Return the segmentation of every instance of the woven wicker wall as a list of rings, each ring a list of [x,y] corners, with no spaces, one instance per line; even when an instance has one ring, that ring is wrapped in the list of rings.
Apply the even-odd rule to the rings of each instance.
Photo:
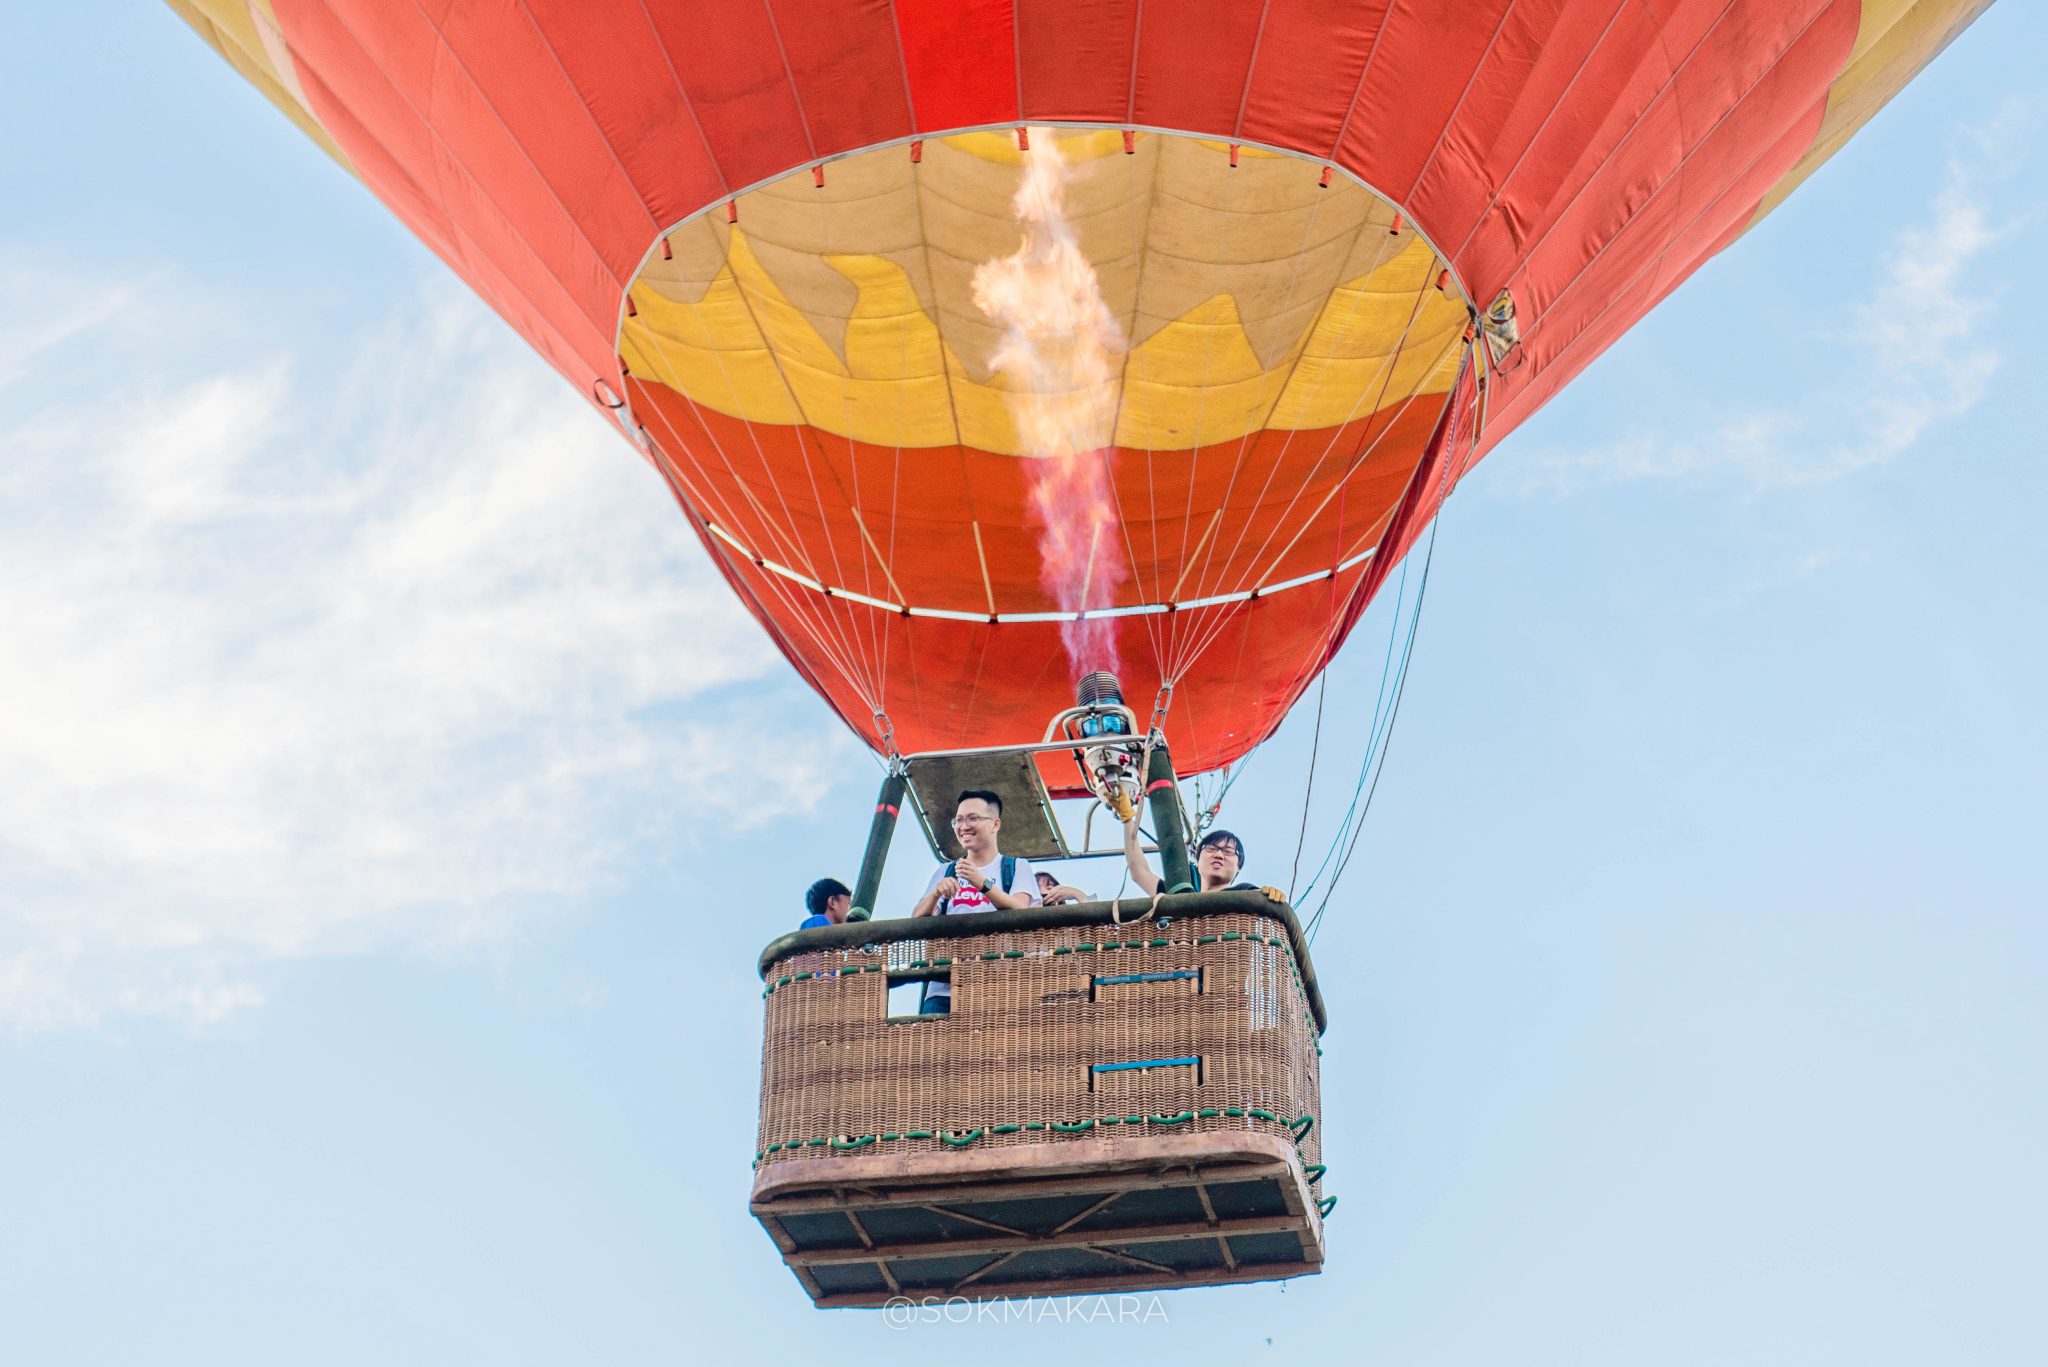
[[[794,954],[773,965],[767,982],[758,1163],[763,1166],[846,1152],[885,1153],[939,1150],[979,1129],[973,1148],[1058,1145],[1083,1132],[1094,1138],[1241,1129],[1286,1136],[1293,1121],[1320,1114],[1317,1037],[1285,925],[1279,918],[1235,913],[1176,917],[1170,924],[1100,925],[888,943]],[[886,1016],[889,977],[935,967],[950,959],[953,1014],[906,1020]],[[1093,1065],[1198,1057],[1199,1065],[1097,1073]],[[1199,978],[1091,987],[1091,979],[1188,971]],[[1317,1162],[1319,1135],[1311,1128],[1300,1146],[1304,1163]]]

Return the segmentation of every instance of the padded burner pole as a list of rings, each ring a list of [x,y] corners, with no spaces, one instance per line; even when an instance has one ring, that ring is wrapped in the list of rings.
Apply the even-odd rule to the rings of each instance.
[[[1167,893],[1196,891],[1192,866],[1185,840],[1183,815],[1173,766],[1163,739],[1154,738],[1145,784],[1155,837],[1161,859],[1161,874]]]
[[[901,766],[892,764],[882,783],[854,893],[849,919],[866,920],[872,915],[889,846],[892,840],[906,788],[906,778]]]

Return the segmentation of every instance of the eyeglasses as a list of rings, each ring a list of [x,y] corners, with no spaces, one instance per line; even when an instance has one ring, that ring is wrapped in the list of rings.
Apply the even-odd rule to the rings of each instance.
[[[983,815],[963,814],[953,817],[952,825],[956,827],[971,827],[995,821],[996,817]]]
[[[1221,853],[1242,863],[1242,850],[1225,842],[1215,842],[1202,847],[1197,855],[1213,851]]]

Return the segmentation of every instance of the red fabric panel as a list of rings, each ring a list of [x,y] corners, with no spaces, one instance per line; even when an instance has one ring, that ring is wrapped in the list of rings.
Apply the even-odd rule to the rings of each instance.
[[[1322,158],[1334,147],[1382,28],[1389,0],[1348,3],[1344,0],[1272,0],[1259,42],[1249,91],[1238,132],[1244,140],[1283,146]]]
[[[769,15],[761,0],[693,0],[688,4],[650,2],[646,7],[726,183],[734,192],[815,159],[819,154],[808,134]],[[580,23],[600,40],[607,28],[645,25],[625,14],[610,20],[602,11],[626,9],[620,0],[586,4]],[[829,15],[838,7],[819,6],[817,22],[830,23]]]
[[[1515,287],[1519,305],[1541,317],[1580,271],[1624,232],[1645,245],[1657,242],[1658,228],[1680,222],[1674,197],[1658,193],[1704,139],[1735,112],[1734,98],[1751,92],[1757,101],[1739,112],[1754,118],[1788,82],[1806,88],[1785,102],[1802,111],[1826,86],[1854,38],[1854,14],[1837,2],[1807,0],[1765,13],[1763,6],[1740,7],[1710,31],[1700,48],[1675,71],[1670,83],[1636,121],[1619,147],[1574,194],[1531,245]],[[1813,22],[1824,10],[1844,16],[1849,24],[1838,45],[1828,43],[1830,26]],[[1773,142],[1788,120],[1773,122],[1761,115]]]
[[[1396,200],[1408,196],[1466,91],[1475,65],[1486,51],[1510,0],[1466,0],[1452,5],[1394,5],[1388,13],[1373,61],[1334,157]],[[1418,213],[1417,222],[1430,232],[1430,219]]]
[[[1011,0],[897,0],[895,11],[903,61],[911,85],[915,124],[920,130],[933,131],[1015,121],[1019,116],[1015,22]]]
[[[1261,6],[1224,0],[1183,0],[1180,4],[1148,4],[1141,14],[1134,122],[1140,125],[1205,132],[1225,139],[1234,135],[1259,27]]]
[[[1545,49],[1534,61],[1528,86],[1502,114],[1496,149],[1481,176],[1467,182],[1449,169],[1427,171],[1415,198],[1418,213],[1443,226],[1442,248],[1451,253],[1461,273],[1484,293],[1498,290],[1520,257],[1616,151],[1642,114],[1670,82],[1673,63],[1692,46],[1678,41],[1637,0],[1627,0],[1611,24],[1591,34],[1585,51],[1560,44]],[[1726,0],[1693,0],[1686,12],[1726,9]],[[1475,91],[1473,118],[1482,117],[1494,94]],[[1473,203],[1469,193],[1483,184],[1487,198]]]
[[[616,26],[594,27],[574,22],[589,0],[527,0],[571,81],[578,98],[589,110],[655,219],[665,229],[703,207],[729,193],[676,70],[645,10],[621,14]],[[636,259],[647,243],[632,244]]]
[[[440,27],[446,55],[440,64],[431,107],[436,125],[448,128],[449,142],[481,149],[474,172],[514,214],[541,224],[566,224],[565,248],[590,247],[597,319],[613,319],[627,272],[659,228],[625,171],[612,143],[565,71],[553,43],[523,0],[473,0],[449,7]]]
[[[1643,66],[1645,55],[1661,53],[1657,32],[1639,13],[1626,22],[1627,0],[1579,0],[1524,0],[1510,14],[1464,104],[1417,183],[1412,203],[1427,206],[1428,222],[1447,238],[1439,245],[1453,255],[1512,173],[1527,166],[1524,156],[1545,124],[1581,111],[1613,110],[1615,88],[1625,91],[1629,75]],[[1584,150],[1585,142],[1553,146]]]
[[[788,62],[813,144],[823,153],[846,150],[906,136],[913,131],[896,28],[889,0],[839,0],[825,7],[803,0],[762,0],[775,14],[778,36]]]
[[[1141,0],[1101,0],[1078,19],[1069,0],[1020,0],[1017,17],[1018,58],[1023,110],[1027,118],[1083,120],[1110,123],[1127,123],[1131,112],[1131,76],[1137,55],[1137,21]]]

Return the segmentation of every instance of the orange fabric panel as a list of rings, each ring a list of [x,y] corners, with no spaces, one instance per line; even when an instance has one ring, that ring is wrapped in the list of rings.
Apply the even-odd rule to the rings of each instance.
[[[1037,529],[1026,520],[1029,461],[958,447],[898,451],[800,427],[745,423],[691,403],[665,386],[629,381],[633,405],[696,508],[750,549],[836,587],[928,608],[982,613],[994,602],[1003,613],[1057,610],[1038,579]],[[1115,449],[1108,456],[1134,574],[1120,602],[1182,601],[1260,587],[1329,568],[1370,548],[1373,534],[1406,486],[1439,411],[1436,403],[1391,408],[1340,428],[1311,432],[1262,431],[1250,438],[1184,453]]]

